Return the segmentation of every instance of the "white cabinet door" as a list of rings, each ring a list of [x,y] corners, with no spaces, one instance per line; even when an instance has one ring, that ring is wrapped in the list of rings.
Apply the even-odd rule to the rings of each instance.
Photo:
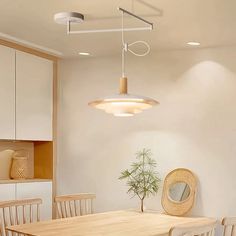
[[[46,59],[42,58],[29,54],[18,51],[16,51],[16,139],[21,140],[52,140],[52,127],[53,97],[53,62]]]
[[[16,186],[16,197],[17,199],[34,198],[41,198],[43,202],[40,211],[41,220],[45,220],[52,219],[52,182],[34,182],[32,183],[17,183]]]
[[[0,117],[0,139],[14,139],[15,137],[15,50],[4,46],[0,46],[0,110],[1,108]]]
[[[16,185],[14,184],[0,184],[0,201],[16,200],[14,199],[16,198],[15,191]]]

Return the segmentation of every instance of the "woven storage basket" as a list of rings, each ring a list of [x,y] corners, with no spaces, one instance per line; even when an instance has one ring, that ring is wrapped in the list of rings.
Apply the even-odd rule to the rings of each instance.
[[[26,179],[28,176],[28,158],[24,156],[16,156],[12,158],[12,162],[11,171],[10,175],[12,179]]]

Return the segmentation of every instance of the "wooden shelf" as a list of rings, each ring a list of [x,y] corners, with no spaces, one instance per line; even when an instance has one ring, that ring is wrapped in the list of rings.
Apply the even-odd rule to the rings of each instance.
[[[33,179],[18,180],[10,179],[0,180],[0,184],[4,184],[19,183],[25,183],[40,182],[49,182],[53,180],[51,179],[41,179],[35,178]]]

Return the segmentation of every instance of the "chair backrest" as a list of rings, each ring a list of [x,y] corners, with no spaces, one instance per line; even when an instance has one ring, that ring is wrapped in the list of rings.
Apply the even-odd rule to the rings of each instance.
[[[18,235],[20,234],[14,233],[12,233],[6,230],[7,225],[8,226],[22,224],[35,222],[40,221],[40,204],[42,204],[42,200],[38,198],[36,199],[30,199],[18,200],[4,201],[0,202],[0,206],[1,214],[0,213],[1,220],[0,235],[7,235],[5,236],[14,235]]]
[[[236,217],[227,217],[222,220],[222,224],[224,227],[224,231],[223,235],[226,236],[236,236]]]
[[[211,220],[213,221],[209,223],[195,224],[184,224],[176,226],[170,229],[169,234],[169,236],[214,236],[215,232],[215,229],[217,221]]]
[[[93,201],[96,197],[96,195],[91,193],[80,193],[82,194],[71,195],[59,196],[55,197],[55,201],[57,206],[57,214],[59,218],[65,218],[69,217],[80,216],[94,213],[93,205]]]

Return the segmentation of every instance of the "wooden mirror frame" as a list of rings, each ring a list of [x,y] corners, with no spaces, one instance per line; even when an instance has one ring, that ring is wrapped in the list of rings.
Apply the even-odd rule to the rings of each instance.
[[[194,204],[195,200],[197,185],[197,180],[195,176],[190,170],[183,168],[179,168],[170,172],[166,177],[164,181],[164,184],[162,196],[162,206],[166,213],[170,215],[177,216],[183,216],[188,214],[191,210]],[[169,190],[172,185],[179,182],[183,182],[189,185],[190,191],[188,198],[183,201],[179,202],[172,200],[169,195]]]

